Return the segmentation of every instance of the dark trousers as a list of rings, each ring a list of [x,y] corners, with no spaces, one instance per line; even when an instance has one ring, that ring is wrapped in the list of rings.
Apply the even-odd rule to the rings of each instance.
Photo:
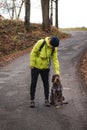
[[[32,69],[31,70],[31,80],[30,91],[30,95],[32,101],[33,99],[34,101],[36,88],[37,80],[40,73],[41,77],[41,78],[43,82],[44,88],[45,99],[47,99],[48,101],[49,95],[49,69],[40,69],[34,68]]]

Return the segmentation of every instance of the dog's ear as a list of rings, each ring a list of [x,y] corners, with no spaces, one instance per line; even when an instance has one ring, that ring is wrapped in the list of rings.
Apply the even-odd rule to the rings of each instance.
[[[52,77],[52,82],[54,82],[55,76],[54,74]]]

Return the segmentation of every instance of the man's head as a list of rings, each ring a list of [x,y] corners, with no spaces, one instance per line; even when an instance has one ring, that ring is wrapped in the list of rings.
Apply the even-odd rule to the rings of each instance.
[[[50,41],[51,46],[56,47],[60,46],[59,45],[59,38],[57,36],[53,36]]]

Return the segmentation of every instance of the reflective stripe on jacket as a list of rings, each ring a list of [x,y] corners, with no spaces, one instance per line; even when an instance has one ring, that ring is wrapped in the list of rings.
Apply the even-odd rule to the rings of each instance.
[[[44,40],[44,39],[39,40],[34,46],[30,54],[30,65],[31,67],[35,67],[39,69],[45,69],[49,68],[50,61],[50,57],[51,59],[55,73],[55,74],[59,74],[59,66],[58,55],[57,51],[58,51],[56,47],[55,49],[52,55],[51,56],[52,50],[52,48],[49,43],[49,37],[47,37],[45,38],[46,42],[46,43],[41,50],[40,52],[39,49],[42,44]]]

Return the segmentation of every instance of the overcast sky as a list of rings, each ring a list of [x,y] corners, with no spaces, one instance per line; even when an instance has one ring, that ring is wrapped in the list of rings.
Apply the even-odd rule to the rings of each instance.
[[[59,0],[59,7],[58,5],[59,9],[59,27],[84,27],[82,26],[87,27],[87,0]],[[34,22],[34,21],[38,22],[42,22],[42,18],[40,6],[40,1],[42,0],[31,0],[31,7],[32,5],[31,10],[32,8],[31,13],[31,21]]]
[[[79,27],[83,26],[87,27],[87,0],[59,0],[59,25],[62,27]]]
[[[75,27],[87,27],[87,0],[59,0],[58,3],[58,13],[59,17],[58,18],[59,22],[59,26],[60,28]],[[37,23],[42,23],[42,19],[41,6],[41,0],[30,0],[31,2],[31,11],[30,22]],[[22,10],[21,19],[24,19],[25,12],[26,11]],[[5,17],[6,19],[8,15],[6,13]],[[53,15],[55,16],[55,14]],[[53,18],[55,19],[55,17]]]

